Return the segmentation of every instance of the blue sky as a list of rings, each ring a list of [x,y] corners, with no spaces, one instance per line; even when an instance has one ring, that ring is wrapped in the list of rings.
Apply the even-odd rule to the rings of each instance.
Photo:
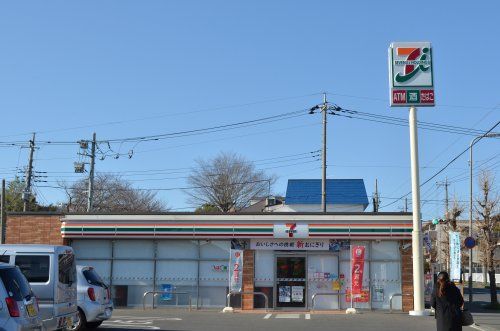
[[[500,109],[498,53],[500,28],[496,22],[500,4],[494,0],[470,4],[447,1],[420,1],[414,4],[397,1],[246,1],[50,1],[15,1],[0,4],[0,77],[1,141],[27,141],[34,130],[39,141],[73,141],[90,138],[94,130],[100,140],[174,132],[248,120],[309,108],[322,100],[321,92],[328,91],[328,100],[346,108],[407,119],[407,109],[388,107],[387,49],[391,41],[432,41],[437,107],[418,109],[419,120],[482,130],[490,128],[499,120]],[[171,188],[186,187],[185,177],[197,158],[209,158],[221,151],[234,151],[256,162],[257,166],[279,177],[273,189],[274,193],[285,193],[287,178],[321,178],[320,162],[298,156],[269,160],[278,157],[314,151],[321,147],[320,115],[310,115],[234,130],[138,144],[112,144],[110,156],[97,163],[97,171],[118,171],[138,188]],[[379,181],[383,206],[410,191],[409,140],[407,128],[340,117],[330,117],[328,132],[328,177],[333,178],[364,178],[368,194],[373,193],[375,178]],[[73,181],[85,175],[73,175],[73,162],[78,160],[78,145],[44,145],[36,151],[35,170],[48,172],[48,183],[36,183],[39,201],[56,203],[65,199],[63,191],[43,186],[55,186],[58,180]],[[421,180],[425,180],[468,145],[472,136],[420,130],[420,150]],[[422,188],[424,219],[442,214],[444,190],[434,184],[451,177],[450,195],[460,201],[468,200],[467,156],[463,156],[434,180]],[[8,180],[27,163],[28,151],[17,147],[1,147],[0,171]],[[498,174],[499,139],[480,141],[474,150],[476,163]],[[179,210],[189,210],[186,193],[175,189],[157,193],[170,207]],[[404,202],[398,201],[383,210],[401,210]],[[127,154],[132,148],[135,152],[131,159],[124,155],[114,159],[115,154]]]

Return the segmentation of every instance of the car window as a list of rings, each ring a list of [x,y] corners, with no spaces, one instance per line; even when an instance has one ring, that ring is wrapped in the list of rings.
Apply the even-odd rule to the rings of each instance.
[[[19,267],[29,282],[47,282],[49,279],[50,261],[50,257],[47,255],[16,255],[15,260],[15,265],[19,266]]]
[[[7,263],[9,263],[10,257],[10,255],[1,255],[0,258],[0,262]]]
[[[0,277],[2,281],[9,296],[13,298],[16,301],[20,301],[25,298],[28,299],[31,295],[31,289],[29,284],[26,279],[18,268],[10,267],[12,268],[8,268],[0,269]]]
[[[58,256],[59,272],[59,282],[65,284],[70,284],[74,282],[75,278],[75,273],[76,271],[74,255],[72,254],[61,254]]]
[[[84,276],[88,283],[88,284],[102,287],[106,287],[105,283],[104,282],[95,270],[96,269],[87,269],[82,272]]]

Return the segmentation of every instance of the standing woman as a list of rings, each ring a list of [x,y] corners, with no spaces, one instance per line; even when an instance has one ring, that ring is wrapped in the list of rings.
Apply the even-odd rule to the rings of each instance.
[[[438,274],[437,283],[433,291],[431,304],[435,311],[435,316],[437,324],[437,331],[462,331],[461,313],[461,309],[464,303],[464,301],[459,289],[450,280],[448,273],[443,271]]]

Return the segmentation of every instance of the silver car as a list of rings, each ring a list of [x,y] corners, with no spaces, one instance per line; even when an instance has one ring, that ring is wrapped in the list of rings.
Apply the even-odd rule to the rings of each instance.
[[[79,318],[79,322],[73,326],[73,330],[93,329],[99,327],[103,322],[111,317],[113,309],[113,302],[112,304],[110,289],[104,282],[93,267],[89,266],[77,266],[77,302]]]
[[[28,281],[39,302],[39,314],[46,329],[50,331],[55,330],[65,330],[73,325],[77,319],[76,290],[76,265],[74,253],[72,248],[68,246],[52,245],[45,245],[20,244],[16,245],[0,245],[0,252],[4,252],[1,257],[3,262],[8,262],[12,265],[18,266],[20,270]]]
[[[13,331],[38,330],[42,330],[43,326],[39,311],[37,300],[27,280],[19,269],[20,268],[4,263],[0,263],[0,330]]]

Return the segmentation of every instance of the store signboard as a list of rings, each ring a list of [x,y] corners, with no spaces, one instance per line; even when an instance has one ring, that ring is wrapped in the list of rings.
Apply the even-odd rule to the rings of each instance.
[[[459,281],[461,277],[460,273],[461,269],[461,256],[460,237],[459,232],[449,232],[450,254],[450,279],[453,281]]]
[[[230,249],[230,261],[229,278],[230,282],[229,286],[230,292],[242,292],[242,287],[243,255],[243,250]]]
[[[308,224],[290,223],[280,223],[274,224],[273,233],[275,238],[309,238],[309,233]]]
[[[352,294],[357,295],[362,294],[363,280],[364,263],[365,255],[365,246],[352,246],[351,249],[352,273]]]
[[[252,238],[250,241],[250,249],[255,250],[305,250],[328,251],[329,249],[329,239],[276,239]]]
[[[434,106],[435,102],[433,74],[432,48],[430,42],[392,42],[389,48],[389,70],[390,92],[390,104],[393,107],[406,106]]]

